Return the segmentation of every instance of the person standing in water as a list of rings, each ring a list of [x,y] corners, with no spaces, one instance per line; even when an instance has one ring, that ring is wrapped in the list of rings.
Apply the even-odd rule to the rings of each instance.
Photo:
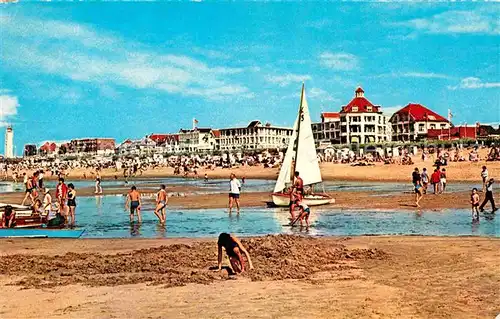
[[[446,177],[446,169],[444,168],[442,168],[442,170],[440,174],[440,189],[441,187],[440,193],[444,193],[445,191],[447,182]]]
[[[292,221],[291,226],[292,226],[297,222],[295,221],[300,220],[300,226],[303,227],[303,222],[304,218],[306,222],[306,226],[308,229],[310,225],[309,223],[310,209],[301,199],[297,204],[300,210],[299,215],[296,220]]]
[[[166,186],[162,184],[160,188],[160,190],[157,194],[157,199],[156,203],[155,214],[159,219],[161,224],[164,224],[166,221],[166,207],[168,202],[168,198],[166,190]]]
[[[226,233],[221,233],[218,238],[218,270],[220,271],[222,268],[222,248],[224,248],[228,257],[230,261],[231,267],[234,273],[241,273],[245,271],[245,263],[241,253],[243,253],[248,261],[250,270],[254,268],[249,254],[248,252],[237,237]]]
[[[421,179],[423,190],[423,194],[425,194],[427,193],[427,189],[429,181],[429,178],[426,167],[425,169],[424,167],[421,175]]]
[[[102,194],[101,179],[100,171],[99,167],[96,171],[96,177],[95,190],[95,194]]]
[[[133,223],[134,219],[134,215],[137,211],[138,221],[140,224],[142,221],[140,210],[141,206],[141,198],[140,200],[141,195],[140,194],[137,190],[136,186],[132,186],[130,192],[128,193],[125,205],[125,210],[129,209],[130,211],[130,222]],[[128,205],[130,201],[130,208]]]
[[[56,187],[56,194],[55,194],[57,202],[59,206],[60,213],[66,218],[67,216],[65,207],[67,198],[68,187],[67,186],[64,182],[64,178],[59,178],[59,182],[57,186]]]
[[[416,197],[415,195],[416,205],[417,207],[421,207],[419,203],[420,201],[423,197],[423,187],[422,187],[420,179],[416,181],[415,186],[415,191]]]
[[[232,211],[233,203],[235,203],[237,208],[237,213],[241,212],[240,211],[240,202],[239,200],[240,196],[241,184],[237,178],[236,177],[234,173],[230,173],[230,183],[229,204],[229,213],[233,212]]]
[[[470,200],[472,207],[472,219],[475,220],[479,220],[479,208],[478,210],[479,205],[479,201],[480,199],[476,188],[473,188],[471,195],[471,202]]]
[[[69,211],[68,218],[68,222],[71,228],[75,226],[75,220],[76,200],[76,191],[73,184],[69,182],[68,187],[68,198],[67,203]]]

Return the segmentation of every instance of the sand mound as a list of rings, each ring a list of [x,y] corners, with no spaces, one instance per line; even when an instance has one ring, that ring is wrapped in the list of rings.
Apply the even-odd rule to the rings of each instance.
[[[217,272],[212,270],[217,264],[217,249],[215,241],[187,245],[177,244],[133,251],[114,255],[105,255],[97,253],[70,253],[60,256],[16,255],[0,257],[0,269],[4,269],[4,275],[20,276],[24,278],[13,283],[28,288],[38,288],[79,283],[92,286],[108,286],[139,283],[162,284],[168,286],[180,286],[190,283],[208,283],[229,278],[228,271]],[[380,259],[388,257],[383,251],[374,249],[360,250],[362,249],[350,250],[337,242],[320,240],[316,238],[283,235],[252,238],[241,240],[251,255],[255,269],[242,275],[254,281],[292,279],[307,279],[315,273],[334,270],[341,271],[352,267],[345,261],[355,261],[367,259]]]

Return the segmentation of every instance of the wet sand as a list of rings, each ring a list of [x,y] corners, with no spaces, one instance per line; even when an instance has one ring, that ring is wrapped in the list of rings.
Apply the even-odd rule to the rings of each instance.
[[[493,318],[499,313],[500,297],[500,240],[484,238],[386,237],[326,238],[313,238],[290,236],[267,236],[243,239],[254,261],[255,269],[231,281],[226,272],[211,271],[210,267],[216,266],[216,251],[215,240],[170,239],[164,240],[0,240],[3,249],[0,257],[2,296],[8,296],[8,303],[0,303],[0,317],[11,318],[223,318],[230,317],[277,318]]]

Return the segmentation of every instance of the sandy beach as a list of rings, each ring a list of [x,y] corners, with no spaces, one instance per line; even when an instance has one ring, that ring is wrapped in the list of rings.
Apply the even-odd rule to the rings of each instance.
[[[406,182],[411,180],[411,174],[415,166],[419,167],[421,171],[425,166],[430,173],[434,169],[433,164],[430,160],[423,162],[416,156],[413,157],[414,165],[408,165],[375,163],[373,166],[352,166],[349,164],[340,164],[325,162],[320,164],[321,171],[323,180],[328,181],[376,181],[399,182]],[[500,162],[467,162],[449,162],[446,167],[447,173],[447,179],[451,182],[475,182],[480,181],[481,166],[486,165],[491,177],[495,177],[500,176]],[[236,174],[238,178],[244,177],[250,179],[268,179],[275,180],[279,172],[279,168],[264,168],[261,166],[247,166],[238,168],[224,169],[218,167],[213,170],[202,169],[198,169],[198,177],[203,178],[205,173],[210,178],[228,178],[231,172]],[[154,169],[149,169],[137,177],[146,178],[173,177],[183,177],[179,175],[174,175],[174,169],[170,167],[162,167]],[[75,169],[68,172],[67,179],[83,179],[85,174],[86,179],[93,179],[92,171],[83,169]],[[123,171],[119,171],[110,168],[102,170],[101,175],[104,179],[123,179]],[[53,179],[52,177],[46,176],[47,179]]]
[[[483,238],[385,237],[315,238],[280,236],[268,236],[243,239],[254,261],[255,269],[235,279],[229,279],[227,273],[210,270],[216,263],[216,251],[215,240],[174,239],[170,240],[0,240],[3,249],[0,258],[2,295],[9,296],[7,303],[0,303],[0,315],[4,318],[225,318],[233,317],[274,318],[494,318],[500,311],[500,276],[497,268],[500,263],[500,240]]]

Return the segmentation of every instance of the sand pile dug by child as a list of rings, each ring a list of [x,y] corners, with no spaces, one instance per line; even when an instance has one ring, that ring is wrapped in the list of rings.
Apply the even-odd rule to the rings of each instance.
[[[180,286],[190,283],[200,283],[207,284],[217,280],[224,280],[230,277],[227,271],[218,272],[213,270],[217,265],[217,246],[215,240],[210,242],[193,243],[192,245],[175,244],[111,255],[104,255],[97,253],[71,253],[55,256],[33,255],[9,255],[0,258],[0,269],[4,270],[3,274],[20,278],[12,283],[28,288],[38,288],[79,283],[92,286],[108,286],[139,283],[162,284],[168,286]],[[370,259],[387,259],[385,252],[375,249],[348,249],[337,241],[327,239],[285,235],[278,235],[243,239],[242,243],[250,253],[255,269],[241,275],[254,281],[292,279],[306,279],[318,272],[347,270],[351,267],[349,262]],[[224,266],[229,263],[225,259]]]

